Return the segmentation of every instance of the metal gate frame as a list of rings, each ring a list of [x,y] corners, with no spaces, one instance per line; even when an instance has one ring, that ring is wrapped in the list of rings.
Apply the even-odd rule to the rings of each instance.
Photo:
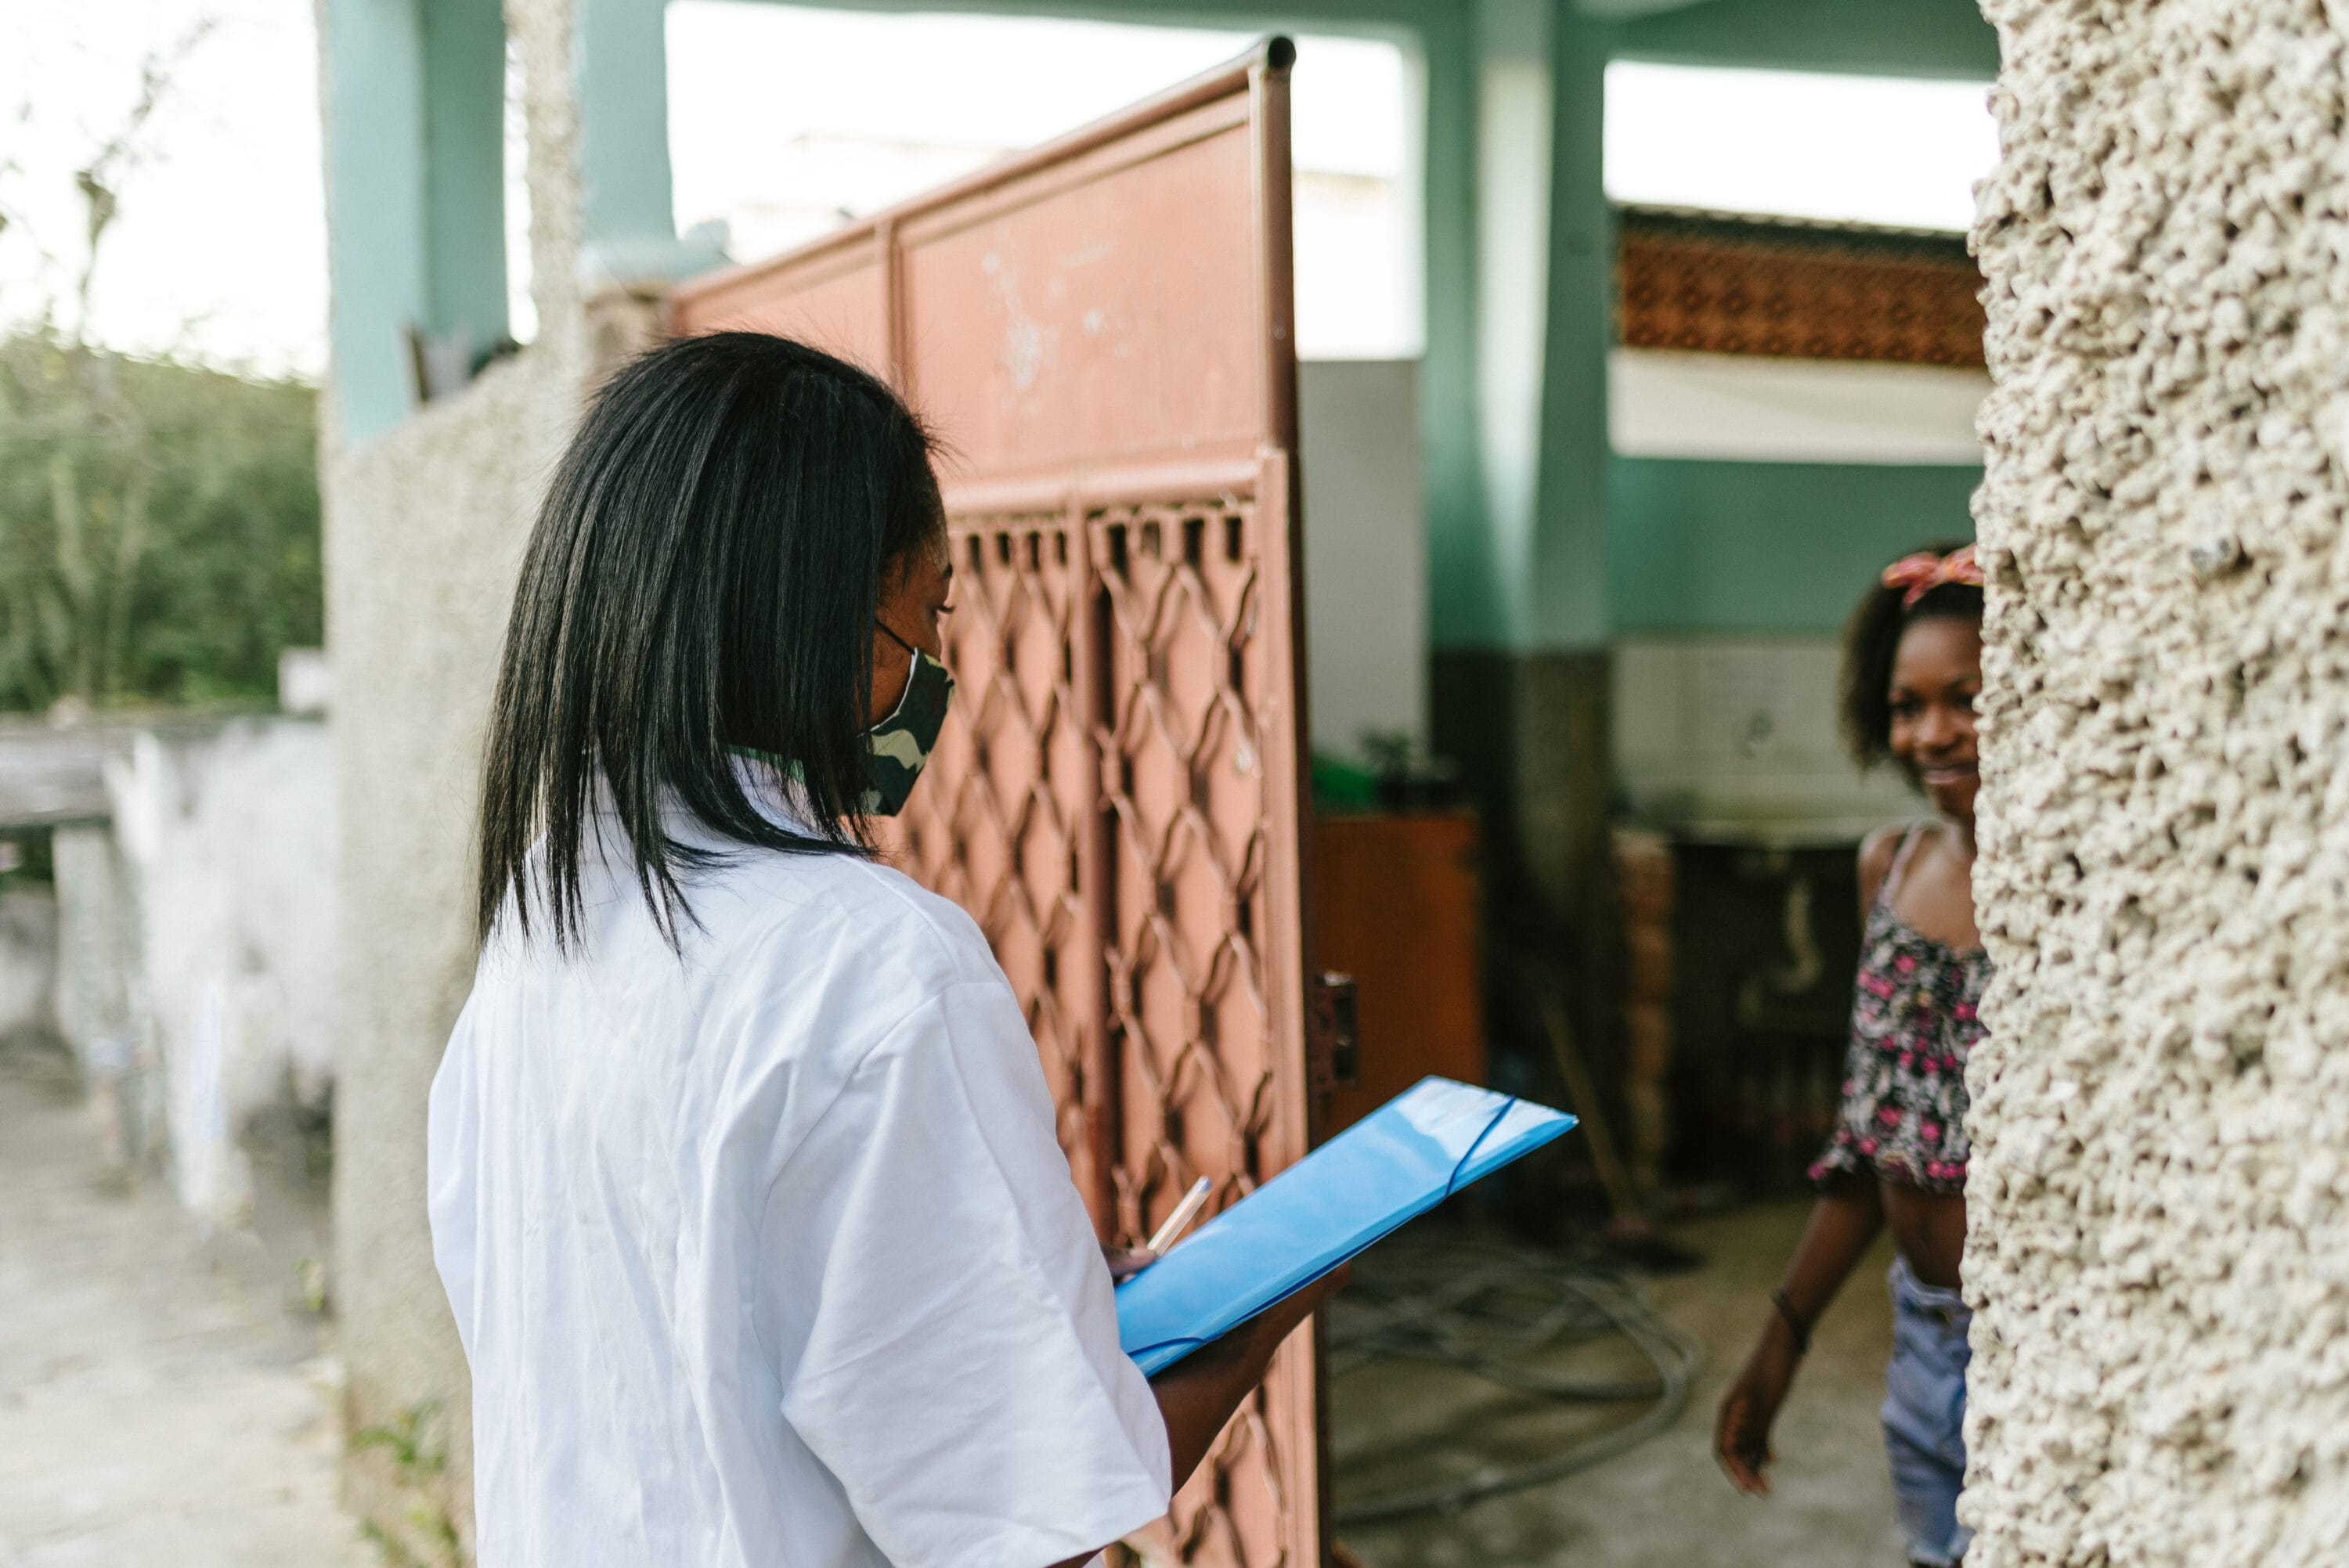
[[[1307,1152],[1317,1112],[1308,1056],[1307,756],[1291,242],[1288,39],[1273,38],[1233,62],[1141,105],[776,259],[680,287],[669,303],[673,330],[767,329],[812,341],[883,374],[936,427],[951,454],[942,477],[958,586],[946,649],[961,694],[895,846],[908,870],[978,918],[1020,997],[1056,1101],[1059,1138],[1104,1241],[1143,1237],[1201,1174],[1226,1206]],[[1132,1543],[1146,1558],[1237,1568],[1300,1568],[1323,1562],[1327,1493],[1318,1335],[1292,1340],[1163,1523]]]

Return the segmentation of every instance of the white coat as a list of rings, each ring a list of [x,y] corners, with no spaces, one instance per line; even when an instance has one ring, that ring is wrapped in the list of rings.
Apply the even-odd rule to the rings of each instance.
[[[507,920],[488,946],[431,1091],[429,1197],[434,1252],[473,1374],[474,1491],[481,1568],[1040,1568],[1123,1536],[1165,1511],[1170,1486],[1167,1436],[1148,1385],[1118,1347],[1112,1284],[1054,1135],[1052,1109],[1019,1007],[978,931],[964,912],[884,866],[841,855],[794,855],[731,848],[723,864],[690,879],[682,955],[665,945],[619,852],[616,876],[588,855],[585,944],[561,958],[536,921],[526,944]],[[683,841],[727,851],[708,830],[679,817],[670,829]]]

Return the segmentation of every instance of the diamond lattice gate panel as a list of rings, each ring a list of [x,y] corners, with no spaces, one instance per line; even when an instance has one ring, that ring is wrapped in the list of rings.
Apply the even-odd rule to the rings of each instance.
[[[889,377],[936,427],[951,454],[943,475],[957,583],[946,649],[960,694],[895,845],[906,869],[973,912],[1022,1000],[1058,1109],[1060,1139],[1104,1239],[1138,1240],[1205,1174],[1226,1205],[1303,1154],[1309,1141],[1301,679],[1285,41],[1275,40],[1224,71],[791,255],[682,289],[671,303],[678,330],[768,329],[817,341]],[[1307,1568],[1323,1557],[1320,1406],[1314,1346],[1300,1336],[1161,1524],[1133,1543],[1147,1558],[1241,1568]]]

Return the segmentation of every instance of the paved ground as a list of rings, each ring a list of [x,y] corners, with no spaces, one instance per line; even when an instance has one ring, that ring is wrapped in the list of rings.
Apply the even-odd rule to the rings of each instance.
[[[1702,1270],[1653,1282],[1649,1295],[1666,1318],[1705,1347],[1705,1363],[1688,1408],[1671,1430],[1598,1468],[1543,1488],[1480,1502],[1456,1514],[1342,1530],[1340,1538],[1366,1568],[1897,1568],[1906,1561],[1895,1526],[1877,1415],[1889,1342],[1889,1312],[1882,1280],[1890,1253],[1881,1245],[1818,1328],[1814,1352],[1778,1425],[1774,1496],[1758,1501],[1733,1492],[1711,1459],[1711,1425],[1720,1391],[1743,1360],[1807,1211],[1805,1202],[1767,1204],[1679,1228],[1673,1237],[1706,1256]],[[1626,1407],[1568,1411],[1500,1390],[1451,1368],[1392,1367],[1340,1379],[1332,1412],[1340,1506],[1382,1474],[1406,1485],[1413,1478],[1377,1465],[1432,1439],[1506,1462],[1624,1424]],[[1557,1364],[1583,1374],[1636,1372],[1641,1365],[1619,1342],[1592,1346]]]
[[[0,1054],[0,1568],[378,1568],[380,1560],[336,1505],[336,1429],[316,1357],[316,1326],[298,1309],[299,1285],[250,1238],[210,1243],[159,1185],[134,1195],[104,1173],[94,1136],[60,1062],[21,1052]]]
[[[0,1051],[0,1568],[378,1568],[380,1560],[335,1504],[335,1425],[317,1357],[318,1325],[302,1311],[288,1257],[304,1242],[300,1214],[260,1216],[280,1243],[269,1253],[249,1236],[208,1242],[159,1186],[133,1195],[104,1174],[93,1136],[60,1063]],[[1459,1513],[1340,1532],[1365,1568],[1893,1568],[1901,1563],[1875,1415],[1889,1332],[1877,1258],[1830,1314],[1778,1435],[1777,1495],[1759,1502],[1733,1494],[1709,1457],[1712,1408],[1755,1329],[1805,1212],[1795,1203],[1759,1207],[1681,1228],[1675,1238],[1705,1254],[1702,1270],[1653,1282],[1651,1299],[1708,1352],[1692,1400],[1672,1430],[1592,1470],[1537,1490],[1481,1502]],[[1559,1410],[1441,1367],[1389,1367],[1340,1381],[1333,1410],[1340,1503],[1385,1476],[1407,1482],[1456,1464],[1463,1449],[1507,1461],[1620,1425],[1628,1407]],[[1586,1374],[1638,1370],[1619,1344],[1579,1350],[1557,1365]]]

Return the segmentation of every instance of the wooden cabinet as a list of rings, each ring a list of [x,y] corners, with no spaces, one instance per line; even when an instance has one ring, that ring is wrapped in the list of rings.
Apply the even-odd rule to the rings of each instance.
[[[1360,1086],[1333,1092],[1323,1135],[1338,1132],[1430,1073],[1481,1084],[1487,1075],[1483,1013],[1477,822],[1466,811],[1323,816],[1315,822],[1313,858],[1316,969],[1352,975],[1356,982]]]

